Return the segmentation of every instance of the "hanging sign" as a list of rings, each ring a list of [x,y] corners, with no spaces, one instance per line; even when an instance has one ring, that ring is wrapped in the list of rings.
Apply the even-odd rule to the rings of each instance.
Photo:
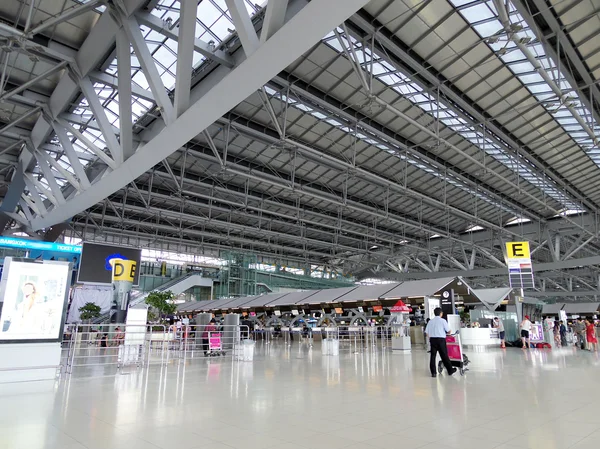
[[[507,262],[509,274],[509,285],[514,288],[534,288],[534,281],[529,242],[525,241],[526,242],[507,242],[506,244]]]

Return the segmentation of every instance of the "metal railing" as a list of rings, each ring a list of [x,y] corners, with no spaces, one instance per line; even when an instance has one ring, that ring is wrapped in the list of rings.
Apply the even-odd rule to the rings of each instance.
[[[152,364],[163,364],[168,362],[168,354],[166,347],[168,340],[166,326],[154,326],[150,329],[144,325],[134,325],[120,324],[100,326],[88,324],[75,326],[66,330],[63,341],[63,358],[61,363],[64,373],[71,374],[76,370],[84,367],[89,368],[100,366],[106,368],[111,366],[120,369],[130,366],[140,367]]]
[[[392,330],[390,326],[362,326],[314,328],[310,329],[295,327],[271,327],[252,329],[244,325],[223,325],[210,328],[205,325],[136,325],[116,324],[99,326],[90,324],[69,327],[65,333],[61,366],[61,372],[71,374],[76,371],[87,370],[96,373],[109,374],[112,366],[114,373],[127,368],[143,368],[153,365],[164,365],[177,360],[197,359],[207,357],[230,357],[234,359],[245,339],[251,339],[260,344],[268,345],[279,343],[288,346],[295,343],[314,345],[326,338],[338,340],[340,351],[354,353],[384,351],[391,347]]]

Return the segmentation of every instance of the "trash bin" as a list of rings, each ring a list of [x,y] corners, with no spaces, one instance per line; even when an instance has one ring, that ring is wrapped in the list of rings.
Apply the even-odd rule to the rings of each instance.
[[[255,346],[255,342],[246,338],[245,340],[242,340],[240,345],[236,347],[235,356],[236,360],[245,361],[253,361],[254,350]]]

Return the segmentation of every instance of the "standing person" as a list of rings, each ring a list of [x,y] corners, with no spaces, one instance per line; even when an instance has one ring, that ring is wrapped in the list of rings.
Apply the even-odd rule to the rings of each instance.
[[[522,349],[531,348],[530,339],[530,334],[532,326],[529,316],[525,316],[523,320],[520,324],[521,332],[521,338],[523,346]]]
[[[446,341],[446,335],[450,334],[450,329],[447,321],[442,318],[443,314],[442,309],[438,307],[434,309],[434,317],[427,325],[425,332],[428,337],[431,346],[430,363],[430,369],[432,377],[437,377],[436,363],[437,353],[439,352],[442,361],[449,375],[456,373],[457,369],[453,367],[448,356]]]
[[[506,348],[505,343],[505,331],[504,326],[502,320],[499,319],[499,317],[495,317],[493,321],[493,327],[497,329],[498,331],[499,337],[501,341],[501,348]]]
[[[118,346],[124,344],[125,337],[125,333],[122,331],[120,327],[117,327],[115,330],[115,344]]]
[[[597,351],[597,345],[598,343],[593,319],[591,318],[587,318],[586,330],[587,338],[587,342],[588,350],[593,351]]]
[[[215,324],[215,319],[213,318],[208,325],[206,325],[202,334],[202,343],[204,354],[206,357],[208,355],[209,351],[209,343],[210,333],[218,331],[217,330],[217,328]]]
[[[553,331],[555,346],[559,348],[561,347],[560,323],[558,320],[555,320],[553,326]]]
[[[586,326],[582,319],[581,318],[577,318],[575,325],[575,330],[577,337],[578,342],[577,343],[579,347],[583,350],[587,349],[587,345]]]
[[[567,346],[567,328],[564,322],[560,321],[560,325],[559,329],[561,342],[561,345],[565,347]]]

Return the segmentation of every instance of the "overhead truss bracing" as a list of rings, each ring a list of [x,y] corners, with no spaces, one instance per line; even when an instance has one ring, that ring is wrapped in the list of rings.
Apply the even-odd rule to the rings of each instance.
[[[554,264],[537,278],[540,291],[591,292],[597,288],[595,255],[599,244],[595,222],[600,196],[594,182],[599,170],[598,129],[598,49],[589,26],[598,17],[577,0],[425,0],[417,4],[403,0],[339,1],[272,0],[259,4],[246,0],[174,0],[107,2],[47,2],[28,17],[29,0],[18,0],[21,13],[1,8],[0,40],[12,53],[2,53],[4,69],[0,84],[0,184],[3,194],[1,225],[8,231],[39,235],[48,227],[72,218],[71,232],[96,239],[128,239],[152,246],[160,242],[212,252],[227,248],[256,251],[262,257],[307,264],[317,260],[361,277],[433,276],[458,270],[490,283],[504,283],[497,271],[505,269],[502,242],[527,238],[532,244],[536,264]],[[569,267],[578,259],[586,269]]]

